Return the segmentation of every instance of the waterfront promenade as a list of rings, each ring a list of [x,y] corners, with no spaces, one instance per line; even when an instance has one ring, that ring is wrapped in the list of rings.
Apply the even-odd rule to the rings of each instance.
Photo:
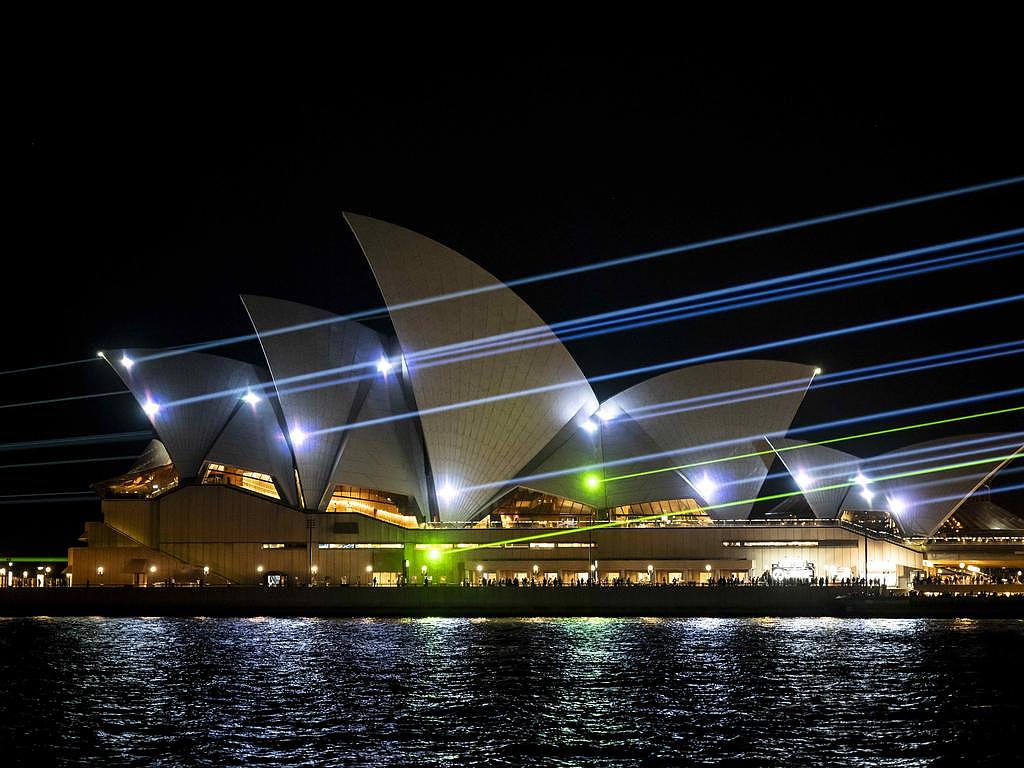
[[[462,587],[456,586],[268,588],[253,586],[149,588],[91,587],[0,590],[0,616],[365,616],[369,617],[478,616],[695,616],[726,617],[787,616],[978,617],[1024,618],[1024,594],[912,596],[878,590],[826,588],[808,586],[620,587]]]

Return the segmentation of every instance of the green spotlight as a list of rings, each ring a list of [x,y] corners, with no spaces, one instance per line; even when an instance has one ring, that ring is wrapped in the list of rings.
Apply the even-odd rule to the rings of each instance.
[[[435,549],[430,549],[428,552],[428,557],[432,560],[436,560],[440,555],[439,550]]]
[[[587,474],[584,478],[584,484],[587,489],[593,491],[598,489],[601,484],[601,479],[595,474]]]

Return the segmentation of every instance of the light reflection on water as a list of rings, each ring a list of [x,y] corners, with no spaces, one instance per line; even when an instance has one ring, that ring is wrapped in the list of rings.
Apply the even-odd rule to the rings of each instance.
[[[819,764],[926,765],[939,759],[975,761],[1018,754],[1018,735],[1007,726],[1024,720],[1020,683],[1024,678],[1024,621],[972,621],[805,619],[237,619],[39,619],[0,619],[0,742],[4,763],[196,765],[517,765],[528,763],[599,766],[643,763],[718,762],[781,765]]]

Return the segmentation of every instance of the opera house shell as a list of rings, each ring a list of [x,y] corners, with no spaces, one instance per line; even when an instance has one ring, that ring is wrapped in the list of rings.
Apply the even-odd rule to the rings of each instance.
[[[801,518],[838,521],[856,505],[853,487],[815,491],[806,478],[868,473],[893,461],[892,455],[865,461],[833,449],[786,438],[816,371],[812,365],[764,360],[728,360],[662,372],[600,403],[583,372],[553,330],[512,290],[471,260],[413,231],[364,216],[345,214],[387,305],[394,336],[322,309],[264,296],[241,296],[265,360],[260,366],[200,351],[111,348],[101,352],[149,418],[157,437],[129,473],[94,486],[103,499],[103,523],[89,523],[84,542],[68,554],[76,584],[203,578],[219,583],[267,583],[268,575],[299,581],[396,583],[432,569],[448,582],[505,573],[613,574],[687,581],[761,572],[784,560],[809,558],[769,524],[773,513],[750,519],[772,468],[781,462],[800,488]],[[875,541],[897,580],[922,564],[921,551],[900,544],[896,536],[930,536],[956,511],[955,494],[966,498],[998,467],[981,465],[943,487],[936,503],[919,505],[895,521],[891,539]],[[830,525],[805,526],[794,541],[813,542],[814,557],[833,544],[829,567],[844,574],[870,573],[854,530]],[[509,528],[558,530],[557,542],[538,546],[491,545],[509,538]],[[940,454],[903,449],[904,461],[926,462]],[[902,492],[895,484],[878,490],[879,501]],[[616,528],[589,530],[600,521],[622,523]],[[456,561],[447,551],[472,550]]]

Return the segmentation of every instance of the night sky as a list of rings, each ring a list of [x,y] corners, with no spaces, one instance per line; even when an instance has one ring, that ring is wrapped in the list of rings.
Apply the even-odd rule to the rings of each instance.
[[[100,54],[51,61],[26,75],[9,97],[6,174],[10,191],[2,295],[4,370],[87,358],[103,347],[179,345],[251,332],[239,293],[267,294],[343,313],[380,306],[382,299],[340,213],[345,209],[397,223],[434,238],[507,279],[1024,174],[1024,134],[1019,116],[1020,66],[1012,49],[994,46],[966,58],[939,47],[896,54],[882,50],[727,55],[718,51],[655,59],[634,56],[434,59],[425,50],[390,60],[339,56],[314,71],[232,63],[147,66]],[[1024,225],[1023,185],[522,287],[518,292],[549,322]],[[586,375],[601,374],[806,333],[1021,292],[1019,258],[568,343]],[[764,355],[839,370],[1021,338],[1021,304],[776,350]],[[0,465],[137,454],[146,441],[11,451],[9,443],[146,429],[149,423],[129,395],[0,410]],[[799,418],[805,424],[1020,386],[1024,362],[1015,356],[810,393]],[[59,555],[100,512],[96,502],[1,503],[0,554]],[[0,377],[0,404],[120,390],[120,382],[104,363],[88,363]],[[86,490],[89,483],[124,472],[132,461],[0,469],[0,495]],[[861,456],[958,431],[954,428],[846,447]],[[1017,404],[1019,400],[996,400],[929,413],[949,416]],[[1024,419],[999,418],[960,431],[1023,429]],[[257,344],[221,349],[223,353],[260,363]],[[636,381],[628,378],[599,384],[603,398]],[[995,499],[1022,513],[1020,495]]]

